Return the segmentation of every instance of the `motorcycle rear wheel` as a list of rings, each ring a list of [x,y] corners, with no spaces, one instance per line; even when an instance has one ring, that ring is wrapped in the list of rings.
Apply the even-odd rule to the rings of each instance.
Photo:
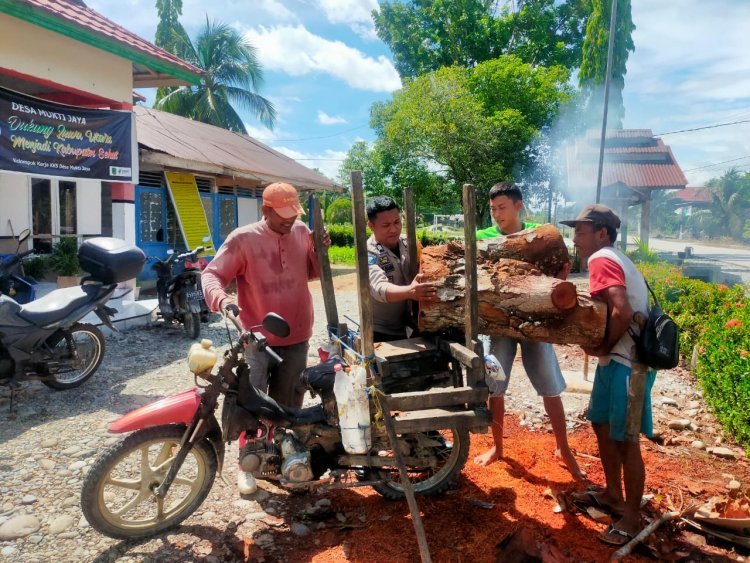
[[[85,517],[92,527],[103,534],[116,539],[135,539],[148,537],[175,527],[199,508],[210,491],[217,471],[217,456],[211,444],[204,440],[197,442],[189,452],[165,499],[158,499],[151,491],[161,484],[178,450],[186,426],[178,425],[168,425],[139,430],[107,449],[94,463],[84,479],[81,495],[81,506]]]
[[[201,326],[200,325],[201,319],[200,313],[185,312],[183,316],[183,324],[185,332],[188,338],[195,340],[199,338]]]
[[[68,331],[75,345],[78,356],[77,361],[70,357],[70,352],[67,340],[63,336],[53,344],[53,359],[59,362],[60,366],[55,372],[42,379],[43,383],[52,388],[59,390],[71,389],[80,386],[95,373],[103,360],[105,349],[105,340],[100,330],[92,325],[79,323],[72,326]]]
[[[440,445],[430,447],[433,455],[437,457],[437,468],[406,467],[415,494],[427,496],[441,494],[447,490],[453,485],[455,478],[463,468],[468,458],[470,441],[468,430],[455,427],[447,429],[428,433],[399,435],[399,441],[409,441],[412,450],[408,455],[415,455],[414,444],[418,444],[421,437],[432,442],[437,441]],[[383,482],[373,485],[374,489],[385,498],[391,500],[400,500],[406,497],[401,483],[398,470],[394,468],[392,471],[382,470],[373,470],[373,476],[377,479],[383,479]]]

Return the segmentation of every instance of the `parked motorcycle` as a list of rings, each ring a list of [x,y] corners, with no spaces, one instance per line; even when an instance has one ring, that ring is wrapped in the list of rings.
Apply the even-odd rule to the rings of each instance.
[[[303,380],[322,400],[321,404],[299,410],[281,405],[250,383],[249,368],[244,357],[246,346],[269,354],[274,361],[281,361],[256,327],[243,333],[235,319],[231,319],[241,332],[240,339],[225,352],[223,364],[213,372],[213,368],[193,367],[197,387],[135,410],[109,425],[111,433],[131,433],[101,453],[91,467],[84,480],[81,496],[82,511],[92,527],[110,537],[124,539],[144,538],[173,528],[198,509],[210,491],[217,471],[221,474],[225,444],[237,440],[245,430],[248,440],[240,449],[240,465],[258,479],[271,480],[289,490],[305,490],[371,486],[388,499],[398,499],[404,496],[390,443],[384,430],[372,426],[370,453],[359,455],[347,454],[343,447],[335,397],[333,370],[311,368],[303,374]],[[444,430],[399,435],[397,446],[404,456],[416,494],[435,494],[445,491],[466,463],[469,447],[469,434],[465,428],[452,427]],[[262,326],[267,332],[282,337],[288,335],[289,327],[281,317],[271,313],[265,317]],[[222,394],[221,427],[214,414]]]
[[[24,229],[17,238],[17,248],[15,254],[0,260],[0,294],[6,295],[12,298],[17,302],[23,304],[28,303],[34,300],[36,295],[35,283],[26,278],[23,272],[23,259],[36,251],[32,249],[24,252],[20,252],[20,247],[29,237],[32,232],[28,229]]]
[[[208,321],[210,312],[203,296],[201,281],[201,269],[198,255],[207,248],[203,246],[199,246],[194,249],[185,253],[177,255],[170,248],[166,260],[153,257],[154,263],[151,268],[157,272],[158,315],[162,317],[166,323],[178,322],[183,324],[186,335],[192,339],[197,339],[200,334],[200,323]],[[174,276],[174,268],[181,263],[184,265],[184,269]]]
[[[94,374],[102,361],[105,349],[105,342],[100,330],[95,326],[78,322],[92,310],[112,330],[111,318],[117,311],[105,305],[116,289],[118,283],[136,277],[145,262],[145,255],[136,247],[114,238],[98,237],[86,241],[79,247],[78,256],[81,267],[90,274],[82,279],[81,286],[56,290],[28,304],[22,305],[6,295],[0,295],[0,380],[12,385],[23,379],[38,379],[52,388],[63,390],[79,386]]]

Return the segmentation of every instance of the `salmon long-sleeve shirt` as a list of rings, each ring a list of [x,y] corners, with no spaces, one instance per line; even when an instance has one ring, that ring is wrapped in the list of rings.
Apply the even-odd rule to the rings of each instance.
[[[210,309],[220,312],[228,298],[225,288],[236,278],[237,284],[237,303],[240,309],[240,321],[245,330],[260,324],[267,313],[273,312],[282,316],[290,325],[290,335],[283,339],[267,333],[268,343],[272,346],[286,346],[306,341],[311,337],[313,324],[313,303],[307,282],[319,276],[318,262],[308,228],[304,223],[296,220],[290,233],[282,235],[270,229],[264,220],[235,229],[227,238],[212,261],[202,274],[203,293]]]

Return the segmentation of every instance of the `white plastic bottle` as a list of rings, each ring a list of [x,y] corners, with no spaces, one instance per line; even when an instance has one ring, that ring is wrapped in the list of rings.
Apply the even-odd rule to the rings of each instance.
[[[506,381],[507,377],[501,365],[496,357],[492,354],[488,354],[484,356],[485,368],[485,380],[489,389],[490,395],[495,395],[503,393],[503,385]]]
[[[341,364],[335,364],[334,369],[335,377],[333,389],[336,398],[337,410],[339,420],[339,424],[343,435],[344,427],[345,427],[344,420],[348,416],[347,401],[348,401],[351,389],[351,384],[346,374],[343,369]]]
[[[367,382],[367,372],[364,366],[360,365],[355,365],[350,372],[350,377],[352,385],[352,394],[349,399],[347,407],[350,411],[356,431],[356,440],[352,440],[352,447],[357,450],[349,453],[367,453],[371,445],[371,436],[369,400],[366,390]]]

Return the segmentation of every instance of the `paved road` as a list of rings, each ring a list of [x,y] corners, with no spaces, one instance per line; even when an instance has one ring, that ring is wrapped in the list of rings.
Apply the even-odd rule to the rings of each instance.
[[[750,247],[731,247],[708,244],[674,240],[668,240],[652,238],[649,245],[652,249],[660,251],[677,252],[683,252],[686,246],[693,247],[693,257],[713,260],[721,263],[723,271],[740,275],[746,283],[750,283]]]

